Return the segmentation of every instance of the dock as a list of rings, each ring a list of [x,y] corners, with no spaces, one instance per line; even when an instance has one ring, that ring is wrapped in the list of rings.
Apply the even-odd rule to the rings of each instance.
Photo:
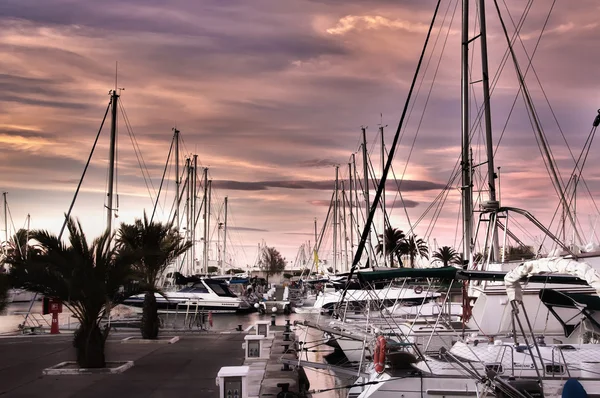
[[[73,334],[0,337],[0,396],[15,397],[54,397],[58,398],[99,397],[156,398],[170,396],[193,396],[211,398],[219,398],[219,388],[216,383],[216,376],[222,367],[244,365],[246,353],[242,347],[248,332],[231,331],[223,333],[213,331],[208,333],[182,334],[177,344],[121,344],[126,337],[139,336],[139,332],[111,332],[106,344],[106,358],[110,361],[134,360],[134,366],[120,374],[102,374],[67,376],[42,376],[42,370],[64,361],[75,360],[75,351],[72,345]],[[298,392],[301,386],[300,369],[282,370],[285,366],[279,362],[281,357],[295,358],[293,351],[283,355],[285,326],[276,326],[273,330],[274,339],[270,340],[268,360],[253,362],[251,376],[254,380],[249,384],[260,388],[256,396],[275,396],[283,389],[276,384],[288,383],[290,391]]]

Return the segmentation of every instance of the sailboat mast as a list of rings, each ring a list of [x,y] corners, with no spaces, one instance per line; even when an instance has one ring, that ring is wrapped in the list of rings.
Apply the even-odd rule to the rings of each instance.
[[[350,210],[349,208],[350,216],[350,249],[353,256],[354,250],[354,245],[353,222],[353,191],[352,193],[353,179],[352,162],[348,162],[349,172],[349,204]],[[354,154],[352,154],[352,159],[354,159]]]
[[[227,258],[226,252],[227,242],[227,226],[228,204],[228,198],[227,195],[224,199],[224,223],[223,244],[223,261],[222,259],[223,269],[224,269],[226,264]]]
[[[469,74],[468,59],[469,53],[468,49],[469,43],[469,0],[462,0],[462,7],[461,74],[461,114],[462,118],[461,122],[462,128],[462,158],[461,162],[462,170],[462,200],[463,222],[463,262],[470,263],[471,257],[472,229],[472,193],[471,166],[469,152],[470,143],[469,104]]]
[[[113,203],[114,172],[115,164],[115,156],[117,121],[117,104],[119,96],[115,90],[112,90],[111,97],[112,108],[111,111],[111,129],[109,153],[109,177],[107,199],[107,231],[112,231]]]
[[[175,216],[177,231],[179,231],[180,227],[179,209],[180,205],[180,186],[181,182],[179,172],[179,129],[173,128],[174,133],[175,149],[175,173],[176,195],[176,199]]]
[[[206,203],[207,205],[208,185],[208,168],[204,168],[204,174],[203,178],[204,184],[204,197],[203,201],[204,205],[204,212],[203,219],[204,223],[203,238],[203,273],[206,274],[208,273],[208,269],[207,240],[208,233],[207,222],[207,208]]]
[[[382,214],[382,240],[383,266],[386,266],[386,226],[385,224],[386,210],[385,199],[386,201],[385,191],[385,187],[384,185],[381,198]],[[381,142],[381,153],[382,177],[384,172],[385,164],[385,154],[384,131],[384,127],[383,124],[380,128]]]
[[[192,271],[195,246],[192,234],[192,221],[193,219],[191,203],[192,193],[192,181],[191,164],[191,160],[188,156],[186,158],[185,170],[186,174],[186,229],[186,233],[187,237],[192,243],[190,254],[186,262],[188,268],[186,271],[187,275],[191,275]]]
[[[338,214],[339,210],[338,203],[338,181],[339,167],[337,164],[335,167],[335,197],[334,202],[333,225],[333,268],[334,274],[337,274],[337,244]]]
[[[366,203],[365,211],[367,215],[370,209],[369,190],[369,183],[368,160],[367,149],[366,132],[366,128],[362,126],[362,134],[363,142],[362,146],[363,152],[363,158],[364,180],[365,185],[364,189],[365,205]],[[370,263],[370,257],[371,235],[370,231],[369,229],[366,242],[367,250],[367,256],[368,260],[367,263]],[[373,266],[373,264],[370,265]]]
[[[206,241],[207,248],[211,248],[210,247],[208,240],[210,240],[210,216],[211,204],[212,184],[212,180],[208,180],[208,193],[206,205],[206,213],[207,217],[206,221],[207,227],[207,243]],[[208,264],[210,256],[209,257],[209,253],[207,250],[207,264]]]
[[[488,173],[488,180],[489,198],[490,202],[497,202],[495,178],[496,179],[494,163],[494,158],[492,136],[491,113],[488,64],[487,35],[485,9],[485,0],[479,0],[480,36],[482,71],[482,85],[484,104],[484,116],[486,140],[486,145]],[[496,217],[490,217],[490,222],[494,222],[492,229],[492,260],[499,260],[499,241]]]
[[[317,219],[315,216],[314,221],[314,232],[315,242],[313,250],[313,257],[315,264],[316,274],[318,275],[319,270],[318,267],[318,253],[317,248],[318,250],[317,229]]]
[[[8,242],[8,231],[7,212],[7,192],[3,192],[3,197],[4,215],[5,243],[9,243]],[[5,250],[5,254],[6,254],[7,246],[6,244],[4,246]]]

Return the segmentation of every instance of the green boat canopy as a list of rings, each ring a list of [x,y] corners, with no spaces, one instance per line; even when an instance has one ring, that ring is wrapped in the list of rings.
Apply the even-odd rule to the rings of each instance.
[[[396,268],[374,271],[361,271],[357,272],[357,278],[362,283],[373,282],[403,278],[433,278],[450,280],[454,279],[459,280],[474,280],[495,281],[502,282],[507,272],[498,271],[464,270],[451,266],[446,267],[432,268]],[[534,275],[530,277],[521,279],[524,282],[532,282],[551,284],[562,284],[587,285],[586,281],[576,277],[567,275],[556,275],[544,274],[542,275]]]
[[[361,283],[395,279],[398,278],[427,278],[450,279],[454,279],[458,270],[456,267],[448,266],[450,267],[428,268],[396,268],[387,270],[375,271],[362,271],[357,273],[357,277]]]

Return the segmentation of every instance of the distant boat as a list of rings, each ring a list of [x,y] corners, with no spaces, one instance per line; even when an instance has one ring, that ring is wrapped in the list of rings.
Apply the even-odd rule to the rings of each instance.
[[[163,292],[163,295],[155,293],[159,313],[171,313],[191,311],[234,312],[248,312],[255,309],[246,299],[238,297],[235,293],[232,292],[225,281],[206,278],[202,278],[192,285],[188,286],[176,291]],[[123,304],[142,310],[145,294],[140,294],[131,297],[125,300]]]

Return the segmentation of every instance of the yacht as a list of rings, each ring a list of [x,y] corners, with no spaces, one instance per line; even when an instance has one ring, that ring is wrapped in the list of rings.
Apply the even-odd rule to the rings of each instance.
[[[239,297],[231,291],[226,281],[216,279],[202,278],[196,282],[177,291],[168,291],[161,294],[155,293],[159,313],[171,313],[182,312],[192,310],[203,310],[217,312],[244,312],[253,310],[252,305],[245,299]],[[140,294],[131,297],[125,300],[124,304],[142,310],[144,299],[144,294]]]

